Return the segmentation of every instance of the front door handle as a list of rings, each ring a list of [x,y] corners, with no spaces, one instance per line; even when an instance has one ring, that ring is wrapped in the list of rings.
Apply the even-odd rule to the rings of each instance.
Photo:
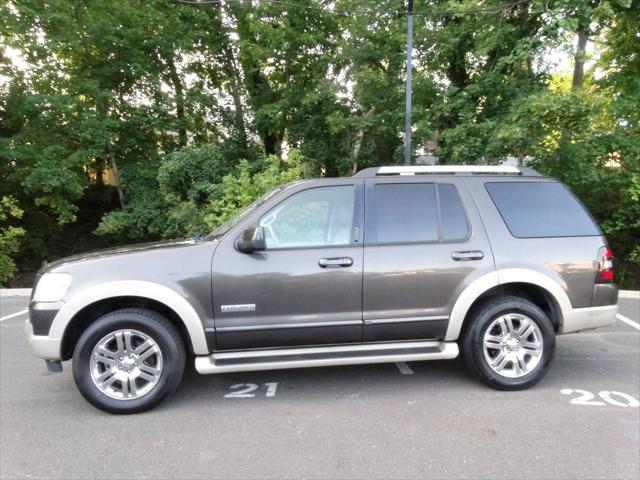
[[[471,251],[456,251],[451,254],[453,260],[460,261],[481,260],[484,256],[483,252],[478,250],[473,250]]]
[[[353,259],[349,257],[336,257],[332,258],[321,258],[318,263],[320,267],[325,268],[332,268],[349,267],[353,265]]]

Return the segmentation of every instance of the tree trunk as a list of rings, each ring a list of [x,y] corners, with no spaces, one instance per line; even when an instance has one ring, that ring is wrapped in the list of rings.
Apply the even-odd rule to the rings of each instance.
[[[125,203],[124,194],[123,190],[120,176],[112,146],[111,138],[109,134],[107,137],[106,144],[107,151],[110,161],[111,167],[113,171],[119,198],[120,205],[123,210],[125,207]]]
[[[239,140],[243,148],[247,148],[247,141],[245,124],[244,119],[244,111],[242,101],[241,86],[240,88],[241,81],[240,74],[236,65],[232,49],[228,44],[224,44],[222,47],[224,54],[224,64],[227,76],[229,77],[231,86],[231,93],[234,105],[235,112],[234,119],[235,127],[237,131]]]
[[[185,111],[184,88],[181,80],[176,68],[174,60],[172,56],[168,56],[166,60],[169,72],[169,77],[174,87],[176,100],[176,116],[179,122],[178,131],[178,142],[180,147],[186,146],[187,142],[187,134],[185,122]]]
[[[247,134],[244,115],[244,108],[242,96],[242,85],[243,79],[238,64],[238,60],[233,49],[232,30],[227,21],[223,12],[225,5],[221,2],[211,6],[216,10],[217,20],[219,21],[220,39],[216,41],[216,48],[219,46],[222,56],[222,66],[225,74],[229,80],[230,86],[230,91],[234,105],[234,124],[236,137],[240,147],[246,150],[248,148],[247,141]],[[237,14],[229,10],[227,5],[227,10],[226,15],[237,17]]]
[[[358,130],[356,135],[356,139],[353,151],[353,157],[352,174],[357,173],[358,167],[358,159],[360,152],[362,148],[364,134],[364,130],[362,128]],[[364,113],[363,118],[369,117],[374,111],[374,106],[368,110],[368,111]]]
[[[584,81],[584,67],[587,43],[588,41],[588,36],[587,27],[583,26],[577,33],[578,38],[577,43],[573,76],[572,81],[572,91],[583,87]]]
[[[263,136],[264,151],[266,155],[275,155],[281,158],[281,150],[284,132],[265,132]]]
[[[251,49],[247,49],[244,53],[239,56],[239,62],[244,75],[244,82],[249,102],[256,114],[264,107],[274,103],[279,100],[279,96],[273,89],[268,78],[263,72],[262,64],[251,53]],[[284,136],[284,127],[276,125],[269,119],[263,119],[260,123],[256,122],[256,128],[263,142],[265,154],[281,156],[281,146]],[[237,32],[242,50],[242,43],[258,45],[259,41],[249,26],[249,21],[247,17],[248,9],[239,9],[233,10],[237,23]]]
[[[466,54],[473,49],[474,43],[473,36],[468,32],[464,32],[456,38],[451,39],[453,47],[449,53],[446,65],[446,76],[453,86],[462,89],[469,83],[469,74],[466,63]],[[450,25],[458,26],[463,22],[458,16],[444,21],[445,25]]]
[[[97,158],[95,162],[95,184],[100,188],[104,187],[104,178],[103,178],[105,167],[105,163],[103,159],[101,158]]]

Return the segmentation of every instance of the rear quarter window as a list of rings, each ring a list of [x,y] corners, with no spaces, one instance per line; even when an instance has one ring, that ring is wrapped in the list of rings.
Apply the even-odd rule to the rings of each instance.
[[[469,232],[469,228],[464,208],[461,200],[456,188],[453,184],[439,184],[437,188],[438,190],[441,215],[441,235],[443,240],[448,241],[463,240],[467,238]]]
[[[586,209],[574,195],[562,184],[558,182],[489,182],[484,185],[512,235],[518,238],[593,236],[601,235],[601,231]]]

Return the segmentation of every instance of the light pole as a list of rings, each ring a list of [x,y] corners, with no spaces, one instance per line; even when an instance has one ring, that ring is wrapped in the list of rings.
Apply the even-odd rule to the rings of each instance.
[[[406,100],[405,123],[404,148],[404,165],[410,165],[411,161],[411,101],[412,79],[412,60],[413,38],[413,0],[408,0],[407,11],[407,52],[406,69],[407,73],[406,80]]]

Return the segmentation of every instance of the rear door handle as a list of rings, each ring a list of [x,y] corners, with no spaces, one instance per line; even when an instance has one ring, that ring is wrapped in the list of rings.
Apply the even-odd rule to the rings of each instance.
[[[484,256],[483,252],[478,250],[473,250],[471,251],[456,251],[451,254],[453,260],[460,261],[481,260]]]
[[[320,267],[325,268],[332,268],[349,267],[353,265],[353,259],[349,257],[336,257],[332,258],[321,258],[318,263]]]

